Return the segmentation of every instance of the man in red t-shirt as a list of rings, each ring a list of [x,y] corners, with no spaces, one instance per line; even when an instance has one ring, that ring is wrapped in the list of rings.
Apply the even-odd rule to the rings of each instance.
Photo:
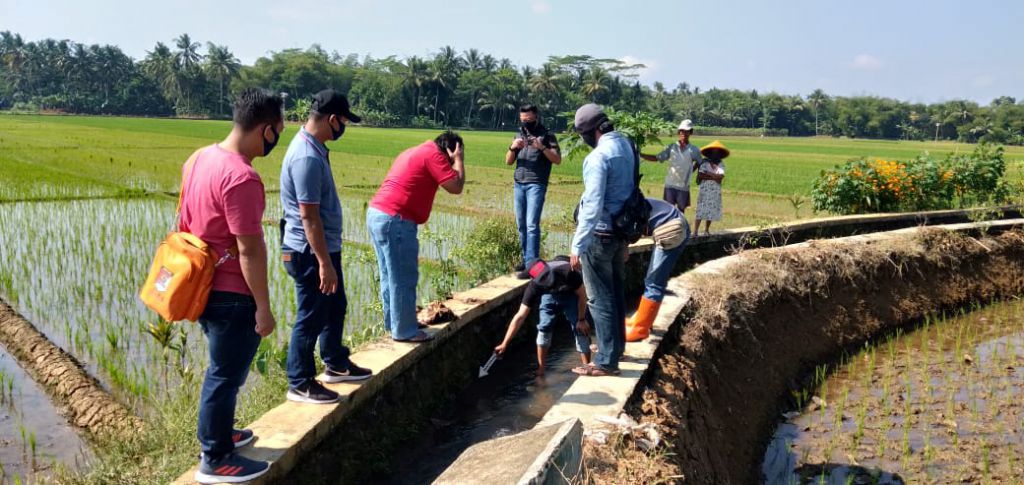
[[[221,142],[196,152],[194,162],[185,166],[183,173],[185,180],[180,215],[179,230],[191,233],[206,242],[220,254],[234,254],[216,268],[208,303],[199,321],[208,340],[209,363],[201,390],[197,434],[202,450],[199,469],[194,476],[198,483],[240,482],[250,480],[267,472],[270,463],[248,459],[234,452],[254,439],[251,429],[233,429],[236,400],[239,388],[243,385],[261,339],[273,332],[276,323],[270,307],[267,272],[267,253],[263,237],[262,222],[265,203],[264,187],[259,174],[252,168],[252,160],[269,154],[277,143],[284,128],[281,97],[263,89],[247,89],[241,93],[234,107],[234,123],[231,133]]]
[[[417,226],[428,221],[438,186],[453,194],[461,194],[465,184],[462,137],[448,130],[434,140],[406,150],[398,156],[368,207],[366,221],[378,262],[385,328],[397,342],[427,342],[433,337],[418,328],[416,316],[416,287],[418,280],[418,253]]]

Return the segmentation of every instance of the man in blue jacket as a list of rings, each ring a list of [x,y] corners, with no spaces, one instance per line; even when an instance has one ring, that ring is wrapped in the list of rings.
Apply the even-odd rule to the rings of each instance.
[[[572,243],[570,261],[573,268],[582,271],[585,285],[590,298],[589,307],[593,318],[599,350],[591,365],[573,369],[578,374],[588,376],[618,375],[619,361],[625,349],[625,302],[623,272],[626,241],[614,233],[612,222],[613,215],[620,213],[634,189],[634,175],[638,162],[629,139],[617,131],[601,107],[595,104],[587,104],[577,110],[574,121],[575,130],[592,150],[583,163],[584,192],[580,202],[577,227]]]

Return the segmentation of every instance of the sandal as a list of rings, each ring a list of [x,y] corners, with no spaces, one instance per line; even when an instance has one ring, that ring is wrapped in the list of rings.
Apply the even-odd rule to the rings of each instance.
[[[433,336],[421,330],[422,331],[418,331],[416,335],[408,339],[392,339],[397,342],[414,343],[420,343],[427,342],[433,340]]]
[[[616,376],[622,373],[618,370],[609,370],[591,364],[584,366],[579,366],[572,369],[572,372],[581,376],[593,377]]]

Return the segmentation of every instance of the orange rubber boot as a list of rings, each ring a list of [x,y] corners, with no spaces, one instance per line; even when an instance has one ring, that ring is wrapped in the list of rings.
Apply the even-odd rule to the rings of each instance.
[[[655,318],[659,310],[661,303],[642,297],[638,307],[634,315],[626,320],[626,338],[627,342],[636,342],[646,339],[649,335]]]

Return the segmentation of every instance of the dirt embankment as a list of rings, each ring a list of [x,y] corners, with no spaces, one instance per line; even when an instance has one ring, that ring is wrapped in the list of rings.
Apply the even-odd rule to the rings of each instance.
[[[667,430],[670,449],[649,457],[637,451],[591,449],[588,454],[594,481],[613,482],[654,467],[669,481],[707,484],[758,483],[760,462],[788,390],[801,387],[796,380],[846,349],[897,326],[910,324],[937,310],[1024,293],[1024,235],[1016,231],[981,238],[929,228],[914,235],[897,235],[881,240],[816,241],[801,246],[741,253],[717,275],[694,275],[689,285],[694,289],[689,322],[677,326],[676,334],[665,337],[674,344],[652,363],[650,379],[641,399],[631,405],[632,414],[644,421],[658,422]]]
[[[87,373],[75,358],[51,342],[31,324],[4,302],[0,300],[0,341],[13,356],[18,359],[27,372],[53,397],[70,422],[97,436],[128,436],[138,431],[143,422],[104,390],[96,379]]]

